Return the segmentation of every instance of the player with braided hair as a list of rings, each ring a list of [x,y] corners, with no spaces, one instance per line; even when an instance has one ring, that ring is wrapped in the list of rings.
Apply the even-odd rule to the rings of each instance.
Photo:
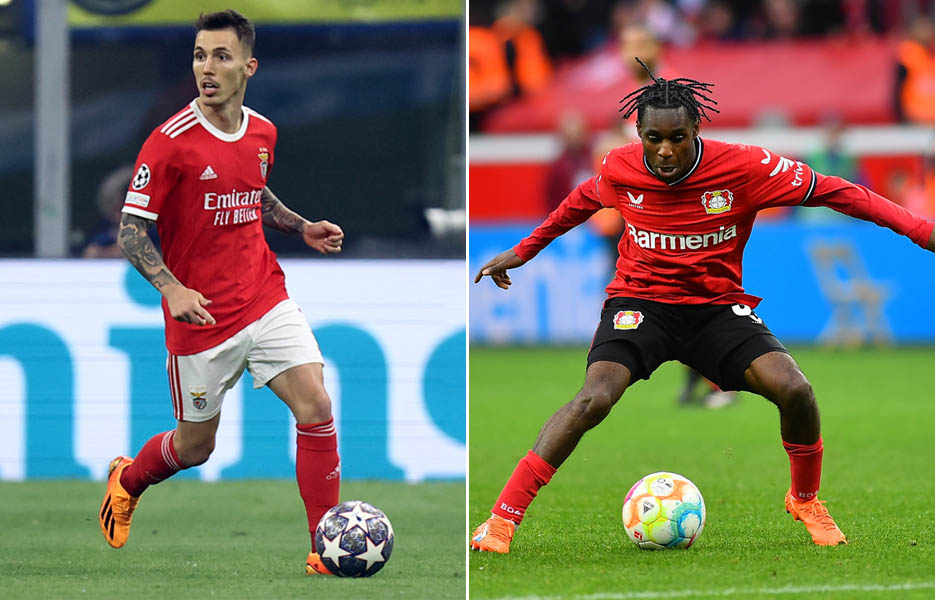
[[[577,186],[540,226],[513,248],[494,257],[476,274],[475,283],[487,275],[503,290],[512,285],[508,271],[526,263],[555,238],[582,223],[602,207],[618,209],[627,225],[618,245],[619,259],[588,355],[585,383],[572,400],[556,411],[543,426],[531,450],[519,462],[493,507],[491,517],[473,532],[469,546],[477,550],[507,553],[514,533],[540,488],[548,483],[585,433],[603,420],[630,385],[649,376],[664,362],[677,359],[727,390],[747,390],[765,397],[779,408],[781,440],[790,460],[791,486],[785,497],[785,509],[804,524],[816,545],[837,545],[848,541],[818,497],[823,448],[818,408],[811,385],[789,353],[753,310],[761,299],[746,292],[742,285],[742,254],[758,210],[778,206],[823,206],[888,228],[935,252],[933,225],[868,189],[837,177],[822,176],[806,165],[757,147],[700,138],[700,121],[717,104],[710,96],[712,84],[682,78],[669,80],[653,77],[653,82],[623,98],[624,119],[636,110],[639,141],[611,150],[604,158],[599,174]]]
[[[620,109],[623,118],[627,119],[636,110],[638,120],[643,117],[645,106],[652,106],[658,108],[672,108],[685,107],[692,121],[700,121],[701,116],[710,122],[705,110],[720,112],[712,106],[718,103],[707,95],[711,90],[712,84],[685,78],[678,78],[670,80],[655,77],[650,68],[641,60],[637,56],[636,61],[644,68],[653,82],[637,89],[626,96],[619,102],[623,105]]]

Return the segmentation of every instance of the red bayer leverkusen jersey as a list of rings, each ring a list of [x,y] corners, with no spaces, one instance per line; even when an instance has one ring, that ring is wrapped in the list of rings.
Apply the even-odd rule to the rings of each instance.
[[[578,186],[534,232],[514,248],[518,256],[527,261],[553,239],[583,221],[602,207],[615,207],[627,223],[618,246],[620,255],[614,280],[607,286],[608,297],[628,296],[675,304],[745,304],[755,307],[761,299],[746,293],[742,286],[742,255],[758,211],[770,207],[799,205],[822,206],[890,228],[925,248],[934,226],[870,190],[844,180],[815,173],[808,166],[757,147],[696,138],[697,161],[683,177],[668,185],[654,176],[644,158],[641,142],[629,144],[609,152],[602,163],[601,173]]]
[[[226,133],[211,125],[194,101],[154,130],[142,147],[136,162],[136,170],[122,210],[156,222],[164,263],[183,285],[200,292],[213,303],[205,307],[217,321],[215,326],[198,326],[171,319],[165,299],[162,304],[166,323],[166,344],[170,353],[182,355],[197,353],[220,344],[287,297],[283,273],[265,239],[261,217],[261,194],[273,163],[277,131],[271,122],[251,109],[243,107],[241,128],[236,133]]]

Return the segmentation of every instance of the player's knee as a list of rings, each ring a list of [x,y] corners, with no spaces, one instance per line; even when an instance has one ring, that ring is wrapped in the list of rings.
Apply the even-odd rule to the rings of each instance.
[[[594,388],[584,388],[577,395],[573,403],[575,408],[576,420],[581,424],[588,428],[595,426],[601,422],[609,413],[617,399],[609,390],[599,387]]]
[[[331,418],[331,399],[323,385],[311,388],[296,405],[294,412],[298,423],[317,423],[325,421]]]
[[[808,381],[804,376],[785,379],[781,384],[777,396],[778,405],[785,410],[789,410],[802,413],[811,412],[816,409],[817,405],[812,387]]]
[[[189,467],[198,466],[205,463],[209,458],[215,447],[215,440],[213,436],[202,440],[197,440],[192,443],[187,443],[182,446],[176,448],[179,459],[184,466]]]

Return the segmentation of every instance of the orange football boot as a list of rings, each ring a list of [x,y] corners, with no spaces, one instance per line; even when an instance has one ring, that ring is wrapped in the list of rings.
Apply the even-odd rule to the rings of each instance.
[[[124,456],[119,456],[110,462],[108,473],[108,482],[105,495],[99,515],[99,519],[101,530],[109,545],[115,548],[120,548],[125,545],[129,535],[132,514],[139,501],[139,497],[133,497],[126,491],[120,483],[120,477],[124,469],[132,463],[134,459]]]
[[[323,563],[318,552],[310,552],[307,559],[306,570],[307,575],[321,574],[322,575],[334,575]]]
[[[510,545],[516,526],[513,522],[496,515],[492,515],[489,519],[475,529],[470,540],[470,548],[474,550],[501,553],[509,553]]]
[[[820,501],[815,497],[806,501],[801,501],[794,498],[790,489],[785,496],[785,508],[795,519],[803,522],[811,535],[815,545],[834,546],[840,544],[847,544],[847,539],[841,530],[840,530],[824,505],[824,501]]]

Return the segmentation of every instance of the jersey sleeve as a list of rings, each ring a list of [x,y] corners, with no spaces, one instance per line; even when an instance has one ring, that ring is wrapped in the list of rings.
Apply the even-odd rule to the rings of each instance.
[[[270,140],[268,150],[268,165],[264,177],[265,181],[268,183],[271,172],[275,162],[276,146],[278,139],[278,129],[274,124],[270,123],[271,131],[269,135]]]
[[[577,186],[544,221],[529,235],[513,248],[514,252],[524,261],[530,260],[554,239],[585,221],[602,207],[598,197],[598,176],[594,176]]]
[[[156,130],[145,142],[136,160],[135,173],[126,196],[122,212],[156,221],[169,195],[174,188],[179,178],[179,172],[173,165],[173,148],[170,138]]]
[[[748,195],[757,210],[773,207],[800,205],[808,201],[813,192],[816,181],[815,174],[808,165],[771,152],[761,147],[749,146],[748,187]]]
[[[812,194],[805,206],[825,206],[841,213],[886,227],[901,235],[905,235],[918,245],[926,248],[933,231],[934,224],[867,188],[838,177],[822,175],[815,173],[816,184]]]

